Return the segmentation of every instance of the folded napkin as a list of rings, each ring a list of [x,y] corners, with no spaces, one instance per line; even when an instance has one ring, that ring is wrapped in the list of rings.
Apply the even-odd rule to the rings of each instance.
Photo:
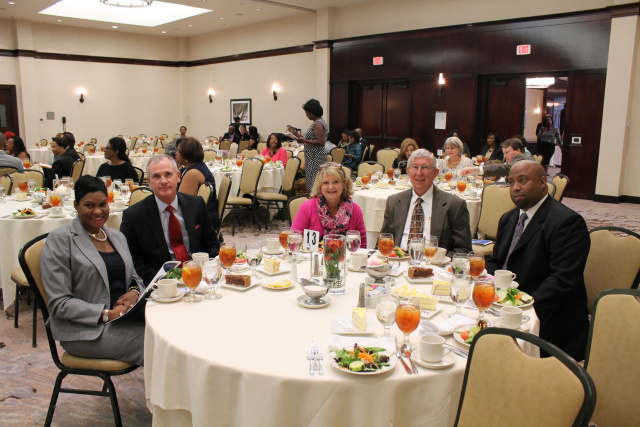
[[[443,281],[450,282],[451,280],[452,273],[443,268],[438,267],[434,266],[429,267],[432,268],[434,276],[438,279]]]
[[[448,319],[448,320],[436,323],[426,320],[422,320],[420,334],[423,335],[449,335],[460,328],[467,326],[475,326],[478,320],[457,314],[455,315]]]
[[[333,334],[330,339],[328,346],[330,351],[343,348],[353,348],[354,344],[356,343],[361,346],[368,347],[379,347],[395,351],[396,345],[396,338],[392,336],[387,338],[365,337],[342,336]]]

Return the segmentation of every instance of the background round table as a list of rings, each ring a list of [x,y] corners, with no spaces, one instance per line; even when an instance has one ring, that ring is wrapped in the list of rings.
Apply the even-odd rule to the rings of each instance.
[[[28,150],[31,157],[32,163],[44,163],[49,165],[53,163],[53,153],[49,147],[42,148],[33,148]]]

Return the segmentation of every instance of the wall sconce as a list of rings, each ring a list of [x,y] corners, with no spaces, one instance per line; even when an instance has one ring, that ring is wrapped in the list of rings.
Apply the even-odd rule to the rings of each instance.
[[[82,103],[84,102],[84,98],[85,90],[82,88],[79,88],[77,92],[79,96],[80,94],[79,102]]]
[[[273,93],[274,101],[277,101],[277,94],[280,90],[279,86],[278,85],[274,83],[272,87]]]
[[[444,97],[444,92],[445,88],[444,86],[446,81],[445,80],[443,73],[439,73],[438,81],[439,87],[439,97],[442,98]]]
[[[535,110],[535,114],[538,115],[540,115],[541,111],[541,108],[539,107],[538,106]]]
[[[215,93],[214,92],[211,88],[208,93],[209,101],[211,104],[213,100],[212,98]]]

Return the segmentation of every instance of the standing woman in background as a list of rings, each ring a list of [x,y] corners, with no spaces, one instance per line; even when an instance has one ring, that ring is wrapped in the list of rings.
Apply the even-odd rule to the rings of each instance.
[[[547,173],[550,160],[554,153],[556,145],[562,146],[562,140],[558,129],[553,126],[553,120],[551,115],[546,115],[544,119],[537,135],[538,139],[537,148],[537,154],[543,157],[541,164]]]
[[[296,142],[304,144],[306,187],[309,192],[313,189],[315,179],[320,165],[325,163],[327,156],[324,149],[325,142],[329,137],[329,132],[327,123],[323,118],[323,109],[318,100],[314,99],[309,99],[302,107],[308,119],[313,122],[307,130],[303,138],[298,130],[288,124],[288,129],[296,138]]]

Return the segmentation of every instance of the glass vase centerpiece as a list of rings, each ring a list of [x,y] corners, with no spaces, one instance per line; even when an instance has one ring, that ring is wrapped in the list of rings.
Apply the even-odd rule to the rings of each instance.
[[[342,294],[345,292],[346,284],[346,235],[329,234],[324,236],[323,241],[324,265],[324,272],[323,276],[324,284],[329,287],[329,293]]]

